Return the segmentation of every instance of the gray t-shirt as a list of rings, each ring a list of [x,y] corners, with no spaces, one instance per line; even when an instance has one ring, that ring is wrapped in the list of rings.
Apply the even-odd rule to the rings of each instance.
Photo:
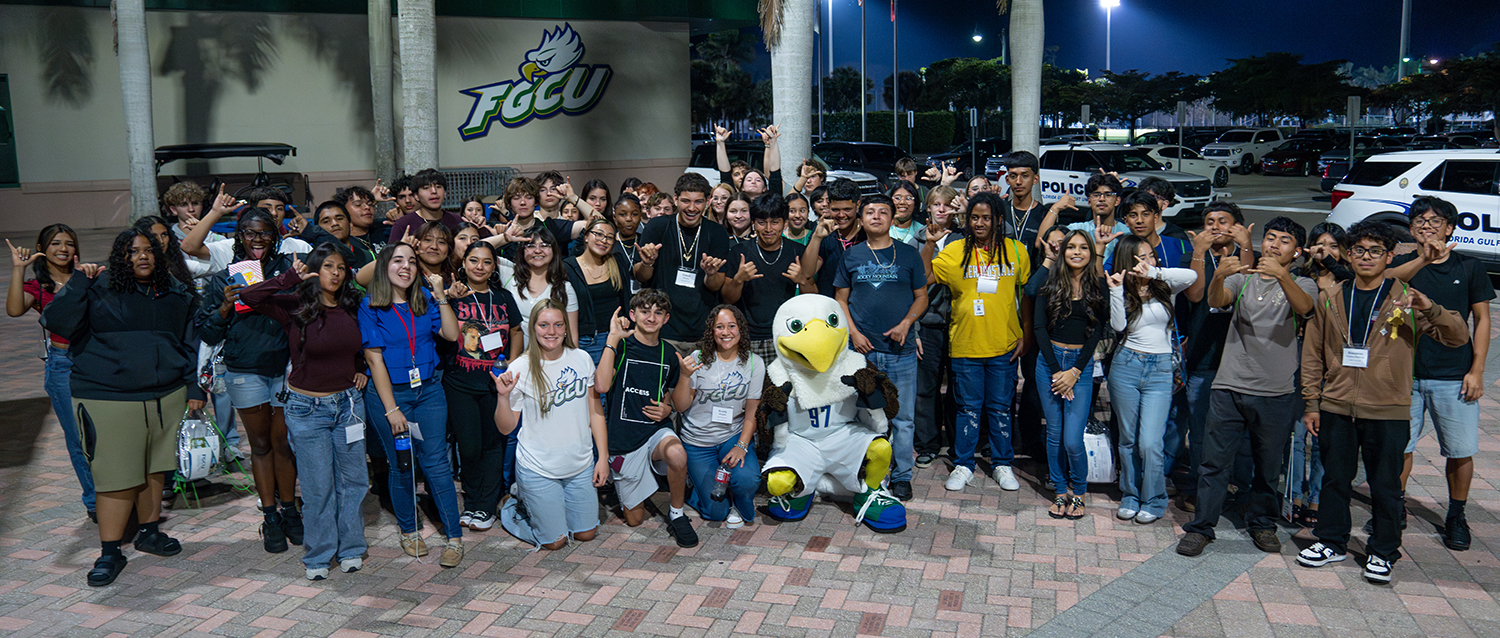
[[[1253,396],[1277,396],[1295,392],[1300,359],[1295,314],[1279,282],[1256,275],[1236,274],[1227,278],[1223,284],[1234,296],[1234,314],[1224,347],[1222,360],[1212,386],[1213,390],[1229,390]],[[1295,277],[1296,285],[1316,301],[1317,295],[1316,281],[1306,277]]]
[[[737,359],[726,362],[711,355],[711,363],[695,372],[690,380],[690,387],[696,390],[692,405],[685,413],[681,436],[684,443],[698,447],[715,447],[742,433],[747,400],[761,398],[765,377],[765,361],[752,353],[749,360],[743,364]],[[721,418],[714,418],[715,407],[721,408]],[[697,357],[700,352],[695,350],[690,356]],[[729,415],[727,419],[722,417],[726,409]]]

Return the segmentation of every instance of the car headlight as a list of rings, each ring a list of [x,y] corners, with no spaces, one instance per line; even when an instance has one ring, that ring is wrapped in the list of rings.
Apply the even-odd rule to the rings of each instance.
[[[1237,155],[1241,153],[1242,153],[1243,149],[1241,148],[1237,148],[1233,149],[1232,153]]]

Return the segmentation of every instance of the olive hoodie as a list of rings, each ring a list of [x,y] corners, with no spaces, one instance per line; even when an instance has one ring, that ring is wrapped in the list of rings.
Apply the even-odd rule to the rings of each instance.
[[[1369,338],[1368,368],[1355,368],[1342,366],[1344,348],[1348,341],[1348,311],[1345,305],[1344,287],[1355,285],[1351,280],[1321,289],[1314,315],[1306,330],[1302,356],[1301,382],[1306,413],[1324,411],[1356,418],[1379,420],[1409,420],[1413,372],[1414,345],[1419,334],[1425,334],[1447,347],[1456,347],[1469,341],[1469,328],[1456,311],[1445,309],[1435,303],[1426,311],[1398,311],[1392,301],[1404,293],[1405,285],[1398,283],[1381,305]],[[1379,333],[1383,329],[1395,332]]]

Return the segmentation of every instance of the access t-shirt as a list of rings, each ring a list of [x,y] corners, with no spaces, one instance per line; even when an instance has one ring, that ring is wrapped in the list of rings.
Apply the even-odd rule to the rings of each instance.
[[[909,333],[904,345],[884,335],[904,319],[916,297],[913,291],[926,288],[926,272],[919,252],[907,244],[895,241],[890,247],[872,251],[868,243],[858,244],[845,252],[840,268],[836,272],[834,284],[836,289],[849,289],[848,305],[854,324],[877,352],[902,355],[915,353],[916,340]]]
[[[511,293],[503,288],[492,287],[486,292],[472,292],[468,295],[450,302],[458,321],[460,332],[459,340],[445,370],[444,382],[452,387],[473,393],[485,393],[493,390],[494,384],[490,377],[490,371],[502,369],[507,365],[511,347],[511,330],[524,326],[525,322]]]
[[[609,391],[607,415],[610,455],[622,455],[635,450],[646,443],[656,430],[673,427],[670,418],[660,421],[651,420],[642,410],[657,401],[669,402],[669,393],[678,381],[679,365],[675,348],[660,340],[656,346],[646,346],[632,335],[622,341],[614,358],[615,376],[613,385]]]
[[[1230,317],[1230,326],[1223,347],[1223,355],[1212,385],[1213,390],[1228,390],[1248,395],[1269,397],[1290,394],[1297,390],[1297,373],[1300,363],[1297,320],[1280,281],[1253,274],[1236,274],[1228,277],[1222,285],[1235,296],[1231,313],[1223,316]],[[1315,300],[1318,296],[1317,283],[1308,277],[1297,277],[1293,280],[1298,288]]]
[[[1473,304],[1488,302],[1496,297],[1494,288],[1483,265],[1477,260],[1453,251],[1445,261],[1427,265],[1411,278],[1409,285],[1424,294],[1436,304],[1459,313],[1464,322],[1469,322]],[[1462,380],[1472,366],[1474,354],[1472,340],[1454,349],[1443,345],[1423,333],[1418,339],[1413,368],[1415,379]],[[1395,257],[1391,266],[1397,266],[1415,259],[1414,253]]]
[[[794,281],[784,275],[792,265],[800,260],[803,246],[790,240],[783,239],[779,251],[766,251],[761,249],[758,242],[743,242],[735,246],[721,271],[727,277],[733,277],[739,268],[742,258],[756,267],[757,274],[762,276],[743,284],[740,298],[735,304],[745,315],[748,326],[744,332],[747,339],[755,340],[767,340],[772,338],[772,325],[776,312],[783,303],[797,294],[798,286]]]
[[[521,414],[525,425],[517,433],[518,446],[515,458],[521,466],[544,477],[559,480],[573,477],[588,470],[594,464],[594,451],[587,400],[589,387],[593,384],[594,366],[591,358],[584,350],[566,349],[556,361],[543,361],[542,368],[546,383],[540,390],[534,382],[527,358],[521,358],[511,362],[508,370],[516,374],[517,383],[510,395],[511,408]],[[549,407],[545,413],[541,411],[542,404]]]
[[[671,314],[661,333],[662,338],[678,341],[695,341],[701,336],[708,312],[720,302],[718,292],[708,290],[705,284],[706,274],[700,265],[702,256],[706,254],[719,259],[726,259],[730,252],[730,239],[722,226],[712,220],[704,219],[695,227],[685,228],[679,224],[677,214],[654,218],[646,223],[641,234],[640,244],[660,244],[649,287],[666,292],[672,303]]]
[[[761,399],[765,376],[765,361],[751,352],[747,361],[742,362],[737,358],[726,362],[710,353],[711,363],[699,369],[690,379],[690,387],[696,391],[691,406],[685,413],[681,432],[683,443],[699,447],[714,447],[742,434],[747,400]],[[700,351],[694,351],[690,356],[699,357]]]
[[[953,241],[933,261],[933,270],[937,282],[947,285],[952,296],[952,308],[949,332],[950,356],[957,358],[989,358],[1007,354],[1014,350],[1023,334],[1019,309],[1019,291],[1030,276],[1030,259],[1025,247],[1013,239],[1004,239],[1003,256],[977,247],[969,248],[968,241]],[[988,288],[992,281],[996,292],[980,292],[981,279]],[[968,251],[968,264],[964,263]]]

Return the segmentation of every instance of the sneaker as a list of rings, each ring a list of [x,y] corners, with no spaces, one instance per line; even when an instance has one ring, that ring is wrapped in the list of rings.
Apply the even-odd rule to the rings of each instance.
[[[1200,555],[1209,543],[1213,542],[1214,539],[1210,538],[1203,534],[1195,532],[1189,532],[1180,540],[1176,548],[1176,552],[1181,555],[1191,557]]]
[[[1278,553],[1282,550],[1282,545],[1274,529],[1265,529],[1261,530],[1251,530],[1250,534],[1253,542],[1257,548],[1266,553]]]
[[[1347,554],[1340,553],[1321,542],[1318,542],[1300,552],[1297,558],[1297,563],[1306,567],[1320,567],[1331,563],[1344,561]]]
[[[142,552],[166,557],[179,554],[182,550],[180,543],[175,539],[168,537],[165,533],[159,531],[150,534],[138,536],[134,542],[135,549]]]
[[[321,568],[306,568],[305,573],[306,579],[310,581],[316,581],[325,580],[329,574],[329,570],[326,566]]]
[[[917,455],[915,462],[915,466],[918,468],[929,468],[936,460],[935,455],[928,453],[922,453]]]
[[[472,512],[472,517],[470,521],[467,525],[468,528],[477,531],[487,531],[493,528],[496,518],[493,514],[483,511]]]
[[[403,550],[408,556],[418,557],[427,555],[429,550],[419,533],[413,533],[409,534],[403,533],[400,536],[400,543]]]
[[[106,554],[97,559],[93,567],[87,574],[87,582],[89,586],[96,587],[106,586],[112,583],[123,570],[128,561],[123,554]]]
[[[1122,506],[1116,512],[1117,519],[1124,521],[1129,521],[1135,519],[1139,513],[1139,510],[1134,509]]]
[[[359,571],[362,567],[362,557],[354,557],[340,560],[339,563],[339,570],[345,573],[351,573]]]
[[[1019,490],[1019,484],[1014,475],[1012,467],[1008,466],[998,466],[993,469],[993,477],[1003,491],[1015,491]]]
[[[1465,551],[1469,549],[1471,544],[1471,533],[1464,514],[1460,514],[1456,516],[1449,516],[1446,521],[1443,536],[1443,542],[1446,547],[1455,551]]]
[[[672,519],[667,526],[667,531],[680,547],[689,548],[697,546],[699,542],[698,536],[694,530],[688,517],[684,515]]]
[[[1160,516],[1144,511],[1139,511],[1133,519],[1136,524],[1147,525],[1155,522],[1160,519]]]
[[[892,496],[901,501],[908,501],[914,498],[910,481],[896,481],[891,483],[890,488]]]
[[[1392,563],[1374,555],[1370,555],[1366,562],[1364,570],[1364,576],[1369,582],[1383,584],[1390,583],[1392,579],[1391,573],[1393,567]]]
[[[945,488],[950,491],[962,491],[973,477],[973,470],[963,466],[955,466],[944,484]]]
[[[447,568],[453,568],[459,565],[464,555],[464,550],[461,538],[449,538],[441,554],[439,561],[440,566]]]
[[[288,541],[280,514],[274,511],[266,513],[263,521],[260,526],[260,533],[265,551],[269,553],[282,553],[288,551]]]
[[[725,520],[725,527],[729,529],[738,529],[744,527],[744,520],[732,505]]]
[[[283,509],[280,512],[282,520],[282,528],[285,534],[287,540],[290,544],[299,546],[303,545],[304,533],[303,517],[300,511],[291,509]]]
[[[856,514],[855,518],[857,523],[862,523],[871,530],[877,533],[897,533],[905,530],[907,526],[905,507],[887,491],[867,488],[864,492],[854,497],[853,504]]]
[[[463,527],[468,528],[474,516],[474,511],[462,511],[459,521],[460,526]]]
[[[787,495],[773,496],[768,500],[767,515],[778,521],[785,522],[794,522],[803,520],[810,510],[813,492],[801,497],[792,497]]]

